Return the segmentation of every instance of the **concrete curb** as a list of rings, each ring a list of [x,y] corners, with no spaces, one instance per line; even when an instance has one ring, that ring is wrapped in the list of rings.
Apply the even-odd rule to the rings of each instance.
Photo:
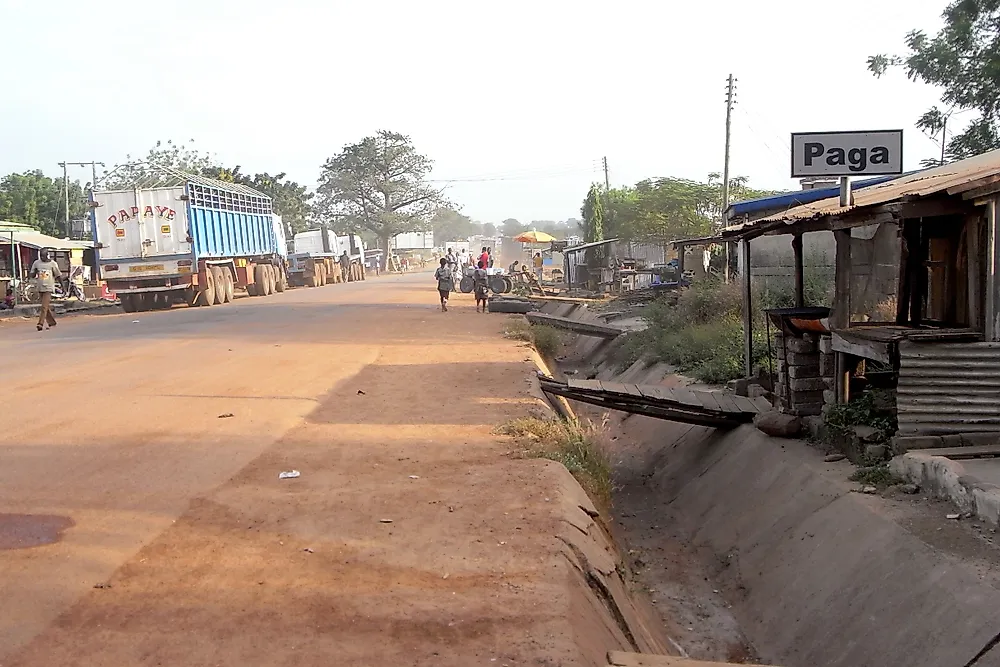
[[[979,518],[994,525],[1000,525],[1000,487],[981,480],[969,474],[961,463],[944,457],[918,453],[908,453],[895,457],[890,463],[890,469],[897,475],[911,482],[919,485],[936,497],[952,501],[962,512],[972,512]]]

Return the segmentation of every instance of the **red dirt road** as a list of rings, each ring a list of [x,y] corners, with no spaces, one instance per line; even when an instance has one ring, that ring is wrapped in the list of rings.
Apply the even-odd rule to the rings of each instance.
[[[566,472],[549,462],[513,460],[491,430],[496,423],[538,409],[528,380],[534,369],[529,351],[498,335],[505,315],[477,315],[469,296],[456,296],[451,313],[437,313],[434,283],[426,273],[281,294],[208,309],[66,318],[52,331],[39,335],[28,322],[3,323],[5,418],[0,435],[0,532],[12,529],[10,515],[46,515],[64,530],[53,544],[0,551],[0,666],[74,665],[562,665],[595,663],[613,640],[562,553],[560,502]],[[301,470],[299,479],[278,480],[279,471]]]

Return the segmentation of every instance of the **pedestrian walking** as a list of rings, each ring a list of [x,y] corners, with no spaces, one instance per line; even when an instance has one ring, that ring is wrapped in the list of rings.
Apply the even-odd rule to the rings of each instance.
[[[52,312],[51,303],[52,294],[55,289],[55,281],[62,278],[62,274],[56,262],[52,260],[48,249],[40,249],[39,258],[32,263],[29,272],[29,277],[34,278],[36,290],[39,294],[41,303],[41,308],[37,325],[37,330],[42,331],[47,323],[49,328],[54,327],[57,323]]]
[[[488,261],[486,268],[490,269],[494,268],[494,258],[492,254],[492,249],[490,246],[487,250]]]
[[[441,307],[442,312],[447,312],[447,305],[450,293],[454,288],[454,277],[447,258],[441,258],[439,268],[435,269],[434,277],[437,281]]]
[[[479,266],[475,269],[474,276],[474,290],[477,308],[477,312],[487,313],[488,297],[488,281],[487,272],[480,261]]]
[[[539,283],[541,283],[543,274],[543,259],[540,253],[536,253],[533,259],[533,265],[534,271]]]

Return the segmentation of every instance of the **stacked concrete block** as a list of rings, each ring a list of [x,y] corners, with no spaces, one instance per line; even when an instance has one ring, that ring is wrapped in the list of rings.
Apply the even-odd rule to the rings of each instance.
[[[825,388],[823,392],[823,404],[832,406],[835,402],[835,358],[832,346],[832,338],[828,333],[820,337],[819,341],[820,363],[820,376],[824,378],[825,384]]]
[[[819,345],[819,336],[807,332],[801,336],[779,334],[776,339],[778,362],[778,372],[777,393],[779,410],[797,416],[809,416],[822,414],[824,393],[827,389],[827,383],[821,371],[822,357]]]

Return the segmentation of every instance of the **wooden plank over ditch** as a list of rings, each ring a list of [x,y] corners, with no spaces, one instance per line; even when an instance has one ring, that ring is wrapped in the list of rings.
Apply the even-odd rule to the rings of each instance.
[[[619,327],[593,321],[582,321],[536,312],[525,314],[528,321],[533,324],[545,324],[577,333],[583,335],[609,339],[613,339],[625,332]]]

